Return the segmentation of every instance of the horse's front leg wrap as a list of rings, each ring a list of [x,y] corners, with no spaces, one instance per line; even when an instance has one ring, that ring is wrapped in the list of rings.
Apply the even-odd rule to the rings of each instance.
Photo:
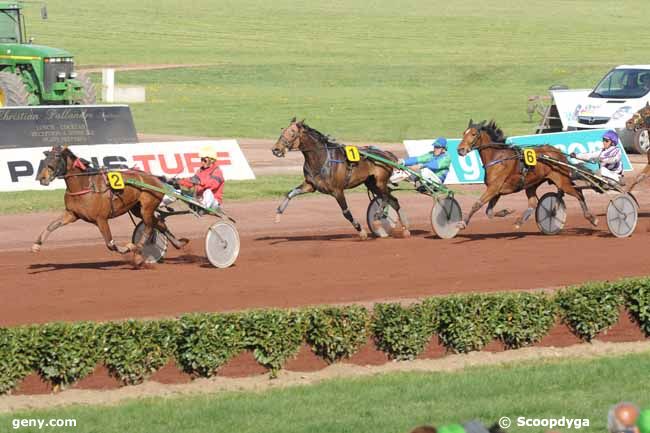
[[[360,224],[356,221],[348,208],[347,208],[342,212],[344,217],[351,223],[356,230],[360,232],[362,228]]]

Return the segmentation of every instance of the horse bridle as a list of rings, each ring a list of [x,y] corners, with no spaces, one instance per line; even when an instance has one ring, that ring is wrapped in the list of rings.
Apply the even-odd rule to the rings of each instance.
[[[52,175],[49,180],[51,181],[56,178],[60,178],[65,176],[66,172],[66,161],[62,154],[62,151],[55,150],[57,151],[48,151],[47,155],[48,159],[53,152],[58,161],[54,167],[49,164],[46,166],[52,171]]]
[[[289,127],[282,131],[282,132],[279,139],[280,143],[284,145],[289,151],[293,150],[292,146],[295,141],[295,140],[299,138],[300,132],[292,129],[291,130],[294,135],[290,142],[285,136],[285,132],[286,130],[292,128],[290,127],[294,125],[290,125]]]

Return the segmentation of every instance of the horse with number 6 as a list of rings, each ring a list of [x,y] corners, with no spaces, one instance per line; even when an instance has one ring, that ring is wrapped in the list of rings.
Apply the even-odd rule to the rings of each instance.
[[[508,209],[494,211],[495,206],[501,196],[524,190],[528,199],[528,207],[515,222],[515,226],[518,230],[531,216],[537,205],[538,199],[535,191],[545,180],[553,184],[561,191],[574,197],[579,201],[585,218],[593,225],[597,226],[597,219],[588,208],[581,190],[576,189],[571,179],[570,169],[564,166],[551,164],[544,161],[544,156],[567,164],[567,158],[561,151],[550,145],[536,146],[525,151],[533,152],[528,163],[524,159],[524,150],[519,147],[508,145],[502,131],[494,121],[477,123],[470,120],[457,150],[462,158],[474,149],[478,151],[485,170],[484,182],[488,188],[474,204],[464,220],[458,224],[461,229],[466,228],[473,214],[487,203],[486,215],[490,218],[507,216],[515,211]]]
[[[304,178],[302,184],[289,191],[277,210],[275,222],[279,222],[291,199],[299,195],[316,191],[333,196],[339,205],[344,216],[353,226],[362,240],[367,239],[368,234],[354,218],[348,207],[344,193],[345,189],[353,188],[363,183],[371,192],[380,197],[398,212],[399,225],[393,232],[393,237],[408,237],[410,234],[403,221],[398,200],[391,193],[388,184],[393,168],[386,164],[361,156],[354,146],[344,146],[307,125],[302,121],[298,121],[294,118],[283,131],[271,151],[277,157],[284,157],[287,151],[302,151],[304,158],[303,172]],[[363,147],[364,151],[375,154],[391,161],[397,162],[398,158],[390,152],[371,147]]]
[[[125,182],[124,179],[134,179],[158,188],[164,187],[162,181],[156,176],[137,170],[128,170],[117,172],[110,172],[105,169],[91,170],[88,162],[74,155],[67,146],[57,146],[44,153],[46,157],[36,178],[42,185],[47,186],[56,178],[64,178],[66,185],[65,198],[65,210],[62,216],[51,222],[39,235],[32,247],[32,252],[39,252],[42,245],[52,232],[79,219],[95,224],[101,233],[108,249],[123,254],[133,252],[133,263],[137,268],[145,262],[141,252],[145,241],[151,238],[154,227],[161,231],[177,249],[188,243],[187,239],[176,239],[169,231],[164,222],[158,220],[154,213],[162,199],[163,194],[152,190],[141,189]],[[124,246],[118,245],[114,242],[109,225],[108,220],[122,215],[128,212],[143,220],[145,226],[144,234],[136,245],[130,243]]]

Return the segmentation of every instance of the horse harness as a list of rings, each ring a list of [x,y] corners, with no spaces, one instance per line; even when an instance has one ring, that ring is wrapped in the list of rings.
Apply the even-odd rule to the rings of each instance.
[[[306,162],[303,168],[307,175],[315,182],[317,176],[319,176],[323,178],[331,176],[331,167],[332,163],[346,163],[346,173],[344,185],[344,189],[346,190],[351,178],[353,169],[358,165],[358,162],[352,162],[346,159],[342,160],[332,158],[331,150],[339,150],[344,151],[342,146],[337,143],[324,143],[324,147],[326,154],[326,158],[319,169],[317,174],[312,173]],[[329,146],[329,144],[333,144],[333,146]],[[281,137],[282,140],[284,137]]]
[[[486,170],[490,167],[503,163],[510,160],[516,160],[518,164],[518,171],[520,175],[519,181],[517,185],[517,190],[523,189],[525,185],[525,179],[528,173],[535,169],[531,166],[530,166],[525,163],[522,149],[515,147],[507,147],[514,152],[514,155],[510,157],[502,158],[491,161],[484,165],[484,169]]]

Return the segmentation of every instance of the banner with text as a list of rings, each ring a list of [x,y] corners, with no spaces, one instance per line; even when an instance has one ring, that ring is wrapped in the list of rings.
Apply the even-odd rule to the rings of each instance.
[[[580,153],[597,151],[602,148],[602,136],[606,130],[601,129],[597,130],[587,130],[536,135],[516,136],[507,138],[507,143],[522,147],[535,146],[549,144],[568,154],[572,152]],[[444,184],[461,184],[482,183],[484,178],[484,168],[477,151],[473,151],[464,157],[458,156],[457,149],[460,139],[448,139],[448,147],[447,152],[451,155],[452,165]],[[433,138],[423,140],[404,140],[404,145],[409,156],[416,156],[421,155],[432,150]],[[621,147],[623,154],[623,166],[625,171],[631,171],[632,167],[625,150]],[[597,168],[592,163],[591,168]]]
[[[226,180],[255,179],[254,174],[236,140],[212,140],[206,141],[160,142],[129,144],[117,144],[74,146],[70,148],[76,156],[90,161],[95,168],[103,166],[115,170],[135,168],[157,175],[164,175],[170,177],[185,177],[193,175],[200,166],[199,151],[208,145],[213,150],[223,172]],[[33,148],[0,149],[0,191],[40,190],[65,188],[64,180],[58,179],[45,188],[35,179],[44,158],[43,152],[51,147],[31,147]]]

